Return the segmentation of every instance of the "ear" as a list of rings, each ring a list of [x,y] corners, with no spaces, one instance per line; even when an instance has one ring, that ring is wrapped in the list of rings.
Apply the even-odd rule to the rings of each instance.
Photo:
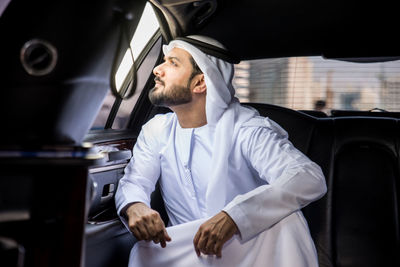
[[[194,93],[202,93],[206,92],[206,84],[204,78],[204,74],[202,73],[197,75],[193,78],[194,85],[193,92]]]

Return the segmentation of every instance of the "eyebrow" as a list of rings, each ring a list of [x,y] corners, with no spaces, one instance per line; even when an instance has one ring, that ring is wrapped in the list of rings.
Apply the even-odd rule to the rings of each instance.
[[[164,57],[164,61],[166,61],[168,59],[169,60],[173,59],[176,60],[181,63],[181,61],[178,57],[170,56],[168,57]]]

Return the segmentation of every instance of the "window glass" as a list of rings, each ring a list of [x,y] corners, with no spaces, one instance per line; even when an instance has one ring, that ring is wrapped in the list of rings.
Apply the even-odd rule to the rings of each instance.
[[[162,43],[161,36],[149,52],[137,71],[137,84],[135,94],[129,99],[122,101],[112,126],[113,129],[121,129],[126,128],[127,122],[140,94],[148,79],[158,58]],[[143,14],[131,43],[135,58],[137,57],[157,31],[160,28],[156,17],[151,5],[147,3]],[[132,61],[129,54],[130,59],[129,64],[124,71],[125,75],[127,74],[132,65]]]
[[[154,12],[150,4],[147,2],[141,18],[130,43],[135,60],[140,54],[146,45],[159,28],[159,25]],[[110,91],[104,101],[100,111],[91,128],[92,130],[97,129],[104,129],[106,123],[113,104],[115,102],[115,98]],[[117,90],[120,90],[127,75],[132,65],[132,55],[128,48],[125,54],[118,69],[115,77],[115,81]],[[128,115],[128,109],[124,108],[124,112],[118,112],[118,115],[114,123],[118,129],[125,125]],[[133,107],[137,100],[140,90],[135,95],[128,100],[122,102],[125,107],[124,102],[128,102],[129,106]]]
[[[324,59],[320,57],[293,57],[289,58],[268,59],[245,61],[235,65],[234,85],[236,89],[236,95],[243,102],[254,102],[274,104],[297,110],[320,110],[329,114],[331,109],[354,110],[370,110],[376,108],[392,111],[400,112],[400,61],[396,61],[373,63],[357,63]]]
[[[144,48],[153,35],[155,34],[159,27],[157,19],[151,5],[147,3],[134,35],[130,43],[134,59],[136,59]],[[121,88],[123,82],[129,71],[132,66],[132,56],[128,48],[118,69],[115,78],[117,91]]]
[[[121,129],[126,128],[129,118],[137,101],[137,100],[146,84],[149,78],[152,73],[154,66],[155,66],[160,54],[162,44],[162,40],[161,35],[159,38],[150,50],[137,72],[137,83],[136,90],[133,96],[129,99],[122,101],[122,102],[119,108],[112,126],[113,129]]]

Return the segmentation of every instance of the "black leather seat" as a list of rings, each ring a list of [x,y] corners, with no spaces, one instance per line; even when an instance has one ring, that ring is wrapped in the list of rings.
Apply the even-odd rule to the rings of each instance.
[[[321,267],[345,267],[400,266],[399,187],[400,178],[399,171],[400,167],[399,148],[399,123],[398,119],[365,117],[317,118],[310,119],[299,112],[265,104],[261,105],[252,105],[259,109],[262,114],[271,118],[288,131],[290,140],[311,159],[320,165],[325,175],[328,187],[328,192],[322,199],[306,207],[303,211],[308,221],[317,249]],[[302,141],[308,140],[306,148]],[[292,127],[292,125],[303,125],[298,127]]]
[[[23,246],[12,239],[0,236],[0,257],[2,265],[2,266],[6,266],[21,267],[24,265],[25,250]]]
[[[327,203],[330,213],[332,252],[334,266],[346,267],[351,266],[399,266],[399,213],[398,204],[399,158],[397,149],[398,139],[397,121],[393,119],[377,118],[368,118],[339,118],[334,121],[334,139],[332,150],[333,163],[329,176],[331,189]]]

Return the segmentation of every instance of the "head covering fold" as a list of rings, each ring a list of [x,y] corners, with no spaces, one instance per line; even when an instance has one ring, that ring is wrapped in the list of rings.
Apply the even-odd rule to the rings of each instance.
[[[219,212],[228,203],[226,197],[229,157],[233,145],[238,135],[241,125],[259,114],[253,109],[241,106],[238,100],[234,95],[235,93],[232,85],[232,81],[234,73],[234,68],[232,64],[213,56],[207,55],[190,43],[180,40],[173,40],[167,45],[163,45],[163,51],[165,55],[175,47],[186,50],[193,58],[205,76],[205,82],[207,87],[206,104],[206,110],[207,124],[211,127],[215,127],[214,136],[214,149],[212,155],[212,174],[208,186],[206,196],[207,215],[212,216]],[[188,36],[191,38],[198,39],[224,49],[223,45],[213,39],[203,36]]]

